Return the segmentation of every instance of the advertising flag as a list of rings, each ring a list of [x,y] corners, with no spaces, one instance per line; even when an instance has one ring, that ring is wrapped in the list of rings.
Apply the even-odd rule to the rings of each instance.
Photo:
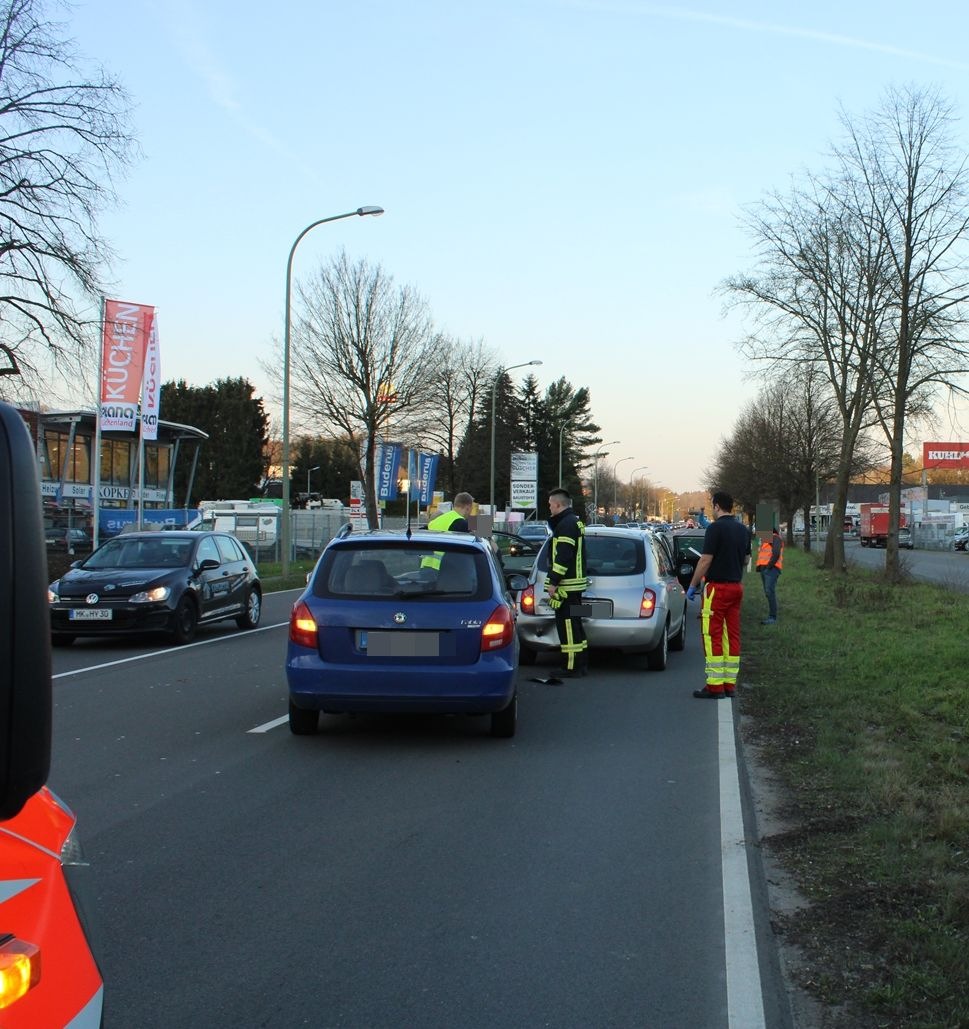
[[[402,449],[400,444],[381,444],[378,449],[377,500],[395,500],[398,495],[397,483]]]
[[[439,455],[419,453],[420,504],[428,505],[432,501]]]
[[[963,442],[925,442],[923,446],[923,468],[929,471],[937,469],[964,469],[969,468],[969,443]]]
[[[145,355],[154,312],[154,307],[110,300],[106,300],[103,327],[99,398],[99,417],[101,431],[134,431],[137,419],[138,401],[142,384]]]
[[[157,440],[161,381],[160,370],[160,358],[158,334],[158,318],[156,312],[152,319],[145,360],[142,394],[142,412],[141,416],[142,438],[146,440]]]

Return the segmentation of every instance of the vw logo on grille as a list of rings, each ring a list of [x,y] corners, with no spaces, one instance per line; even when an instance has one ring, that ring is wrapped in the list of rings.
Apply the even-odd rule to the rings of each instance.
[[[97,604],[99,600],[99,596],[95,592],[87,595],[85,599],[87,604],[92,605]]]
[[[406,620],[407,616],[404,612],[398,612],[394,614],[394,619],[395,623],[399,624],[403,624]]]

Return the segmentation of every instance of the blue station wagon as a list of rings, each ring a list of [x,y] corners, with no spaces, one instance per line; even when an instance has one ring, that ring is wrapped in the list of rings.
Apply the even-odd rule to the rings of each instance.
[[[514,606],[491,544],[470,534],[376,531],[350,534],[333,540],[325,549],[291,615],[286,670],[289,692],[289,725],[294,734],[316,733],[320,713],[387,712],[421,712],[489,715],[492,736],[513,737],[517,719],[516,681],[518,656]]]

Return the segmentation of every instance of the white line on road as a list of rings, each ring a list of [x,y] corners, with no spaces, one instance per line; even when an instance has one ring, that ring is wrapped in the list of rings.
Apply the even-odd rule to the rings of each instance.
[[[284,724],[288,721],[289,716],[286,714],[275,719],[247,731],[247,733],[265,733],[275,728]]]
[[[728,1023],[730,1029],[764,1029],[765,1023],[761,981],[756,942],[736,755],[732,701],[718,701],[722,881],[723,891]]]
[[[178,647],[172,647],[124,658],[118,660],[76,669],[52,675],[52,679],[58,679],[73,676],[117,666],[154,657],[169,655],[193,648],[233,640],[240,640],[257,633],[279,628],[289,625],[289,621],[256,628],[235,634],[210,638]]]

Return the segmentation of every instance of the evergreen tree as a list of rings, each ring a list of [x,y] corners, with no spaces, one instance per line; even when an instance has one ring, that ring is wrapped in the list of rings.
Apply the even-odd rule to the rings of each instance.
[[[183,449],[175,470],[175,496],[178,503],[209,499],[249,498],[259,493],[263,462],[262,455],[267,436],[268,420],[261,398],[254,397],[254,388],[245,378],[226,378],[204,387],[189,386],[184,380],[162,384],[160,398],[160,413],[165,420],[194,426],[207,433],[209,438],[200,442],[196,469],[190,497],[188,491],[192,462],[190,455]]]

